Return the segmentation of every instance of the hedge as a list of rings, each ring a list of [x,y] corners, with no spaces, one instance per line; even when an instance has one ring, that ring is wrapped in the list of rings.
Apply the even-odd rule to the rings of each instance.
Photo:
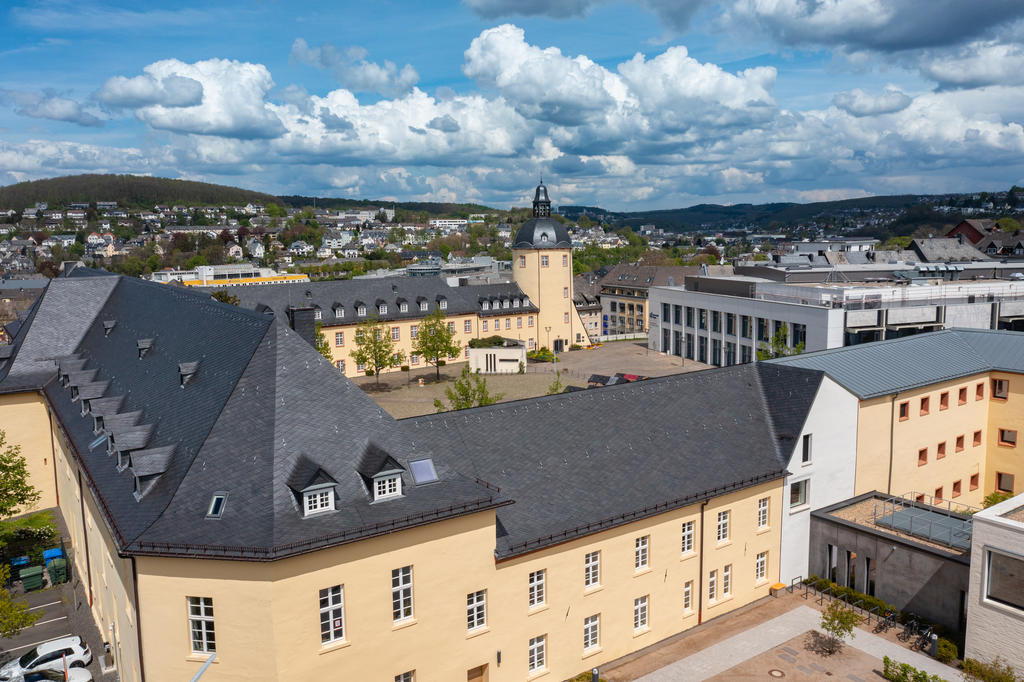
[[[886,656],[883,659],[883,677],[891,682],[944,682],[942,677],[935,675],[930,675],[924,671],[919,670],[908,664],[895,661]]]
[[[892,605],[887,603],[880,599],[837,584],[812,574],[804,582],[811,585],[820,591],[830,588],[836,597],[843,597],[850,603],[860,600],[865,609],[877,608],[879,614],[884,614],[886,610],[890,610],[902,618],[902,614]]]

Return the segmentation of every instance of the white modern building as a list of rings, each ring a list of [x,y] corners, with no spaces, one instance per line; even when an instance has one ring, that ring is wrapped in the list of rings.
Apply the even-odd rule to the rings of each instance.
[[[965,655],[976,660],[991,661],[998,657],[1018,671],[1024,670],[1024,587],[1024,495],[1017,496],[974,514]]]
[[[648,348],[716,366],[749,362],[756,359],[756,351],[782,329],[789,348],[802,344],[805,351],[814,351],[950,328],[999,329],[1024,330],[1024,279],[990,280],[942,280],[943,272],[920,270],[939,266],[919,266],[915,277],[897,281],[850,283],[788,283],[741,275],[726,277],[686,277],[685,286],[655,286],[650,289]]]

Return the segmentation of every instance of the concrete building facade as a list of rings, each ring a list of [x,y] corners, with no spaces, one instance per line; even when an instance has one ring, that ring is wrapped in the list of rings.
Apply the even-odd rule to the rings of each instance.
[[[1018,671],[1024,669],[1024,649],[1019,645],[1024,639],[1024,496],[1018,495],[974,515],[974,527],[969,578],[970,582],[965,655],[980,661],[990,661],[998,657]]]

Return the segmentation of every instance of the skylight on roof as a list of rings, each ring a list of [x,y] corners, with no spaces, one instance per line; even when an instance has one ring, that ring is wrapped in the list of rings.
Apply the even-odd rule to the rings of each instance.
[[[213,495],[207,515],[207,518],[221,518],[226,502],[227,493],[219,492]]]
[[[423,484],[437,481],[438,477],[433,463],[431,458],[421,460],[411,461],[410,465],[413,477],[416,484]]]

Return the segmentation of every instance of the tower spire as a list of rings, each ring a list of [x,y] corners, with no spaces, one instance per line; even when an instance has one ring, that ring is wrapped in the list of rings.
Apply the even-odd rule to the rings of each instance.
[[[541,181],[535,191],[535,196],[533,202],[533,217],[547,217],[551,215],[551,204],[546,187],[543,182],[541,175]]]

